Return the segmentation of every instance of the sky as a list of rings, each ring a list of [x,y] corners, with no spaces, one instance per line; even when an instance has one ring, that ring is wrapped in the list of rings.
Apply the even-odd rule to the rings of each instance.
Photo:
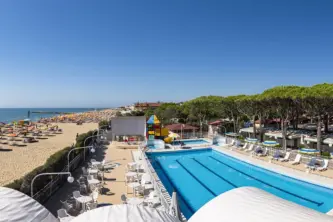
[[[0,0],[0,108],[9,107],[113,107],[141,101],[182,101],[205,95],[218,95],[222,96],[259,93],[268,88],[280,85],[302,85],[306,86],[326,82],[333,82],[333,0],[314,0],[232,0],[158,0],[88,0]]]

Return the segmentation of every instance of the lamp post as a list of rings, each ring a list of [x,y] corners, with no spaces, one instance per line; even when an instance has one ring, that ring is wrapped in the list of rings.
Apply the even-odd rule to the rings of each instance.
[[[30,186],[31,192],[31,196],[33,199],[33,184],[36,178],[40,176],[47,175],[62,175],[66,174],[69,175],[67,179],[67,180],[69,183],[73,183],[74,179],[71,174],[70,172],[55,172],[51,173],[42,173],[37,175],[32,179],[31,184],[31,188]]]
[[[83,149],[87,149],[91,148],[91,152],[94,153],[95,152],[95,148],[94,150],[93,146],[88,146],[86,147],[85,145],[84,147],[80,147],[71,149],[68,153],[67,157],[68,163],[68,172],[70,172],[70,167],[69,162],[70,164],[69,157],[71,152],[75,150]]]

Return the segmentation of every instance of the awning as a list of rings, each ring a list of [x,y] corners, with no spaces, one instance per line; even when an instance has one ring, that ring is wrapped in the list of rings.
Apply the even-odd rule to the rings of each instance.
[[[58,220],[43,206],[32,198],[18,191],[8,188],[4,187],[0,187],[0,222],[18,222],[27,221],[50,222],[58,222]]]
[[[323,143],[328,144],[333,144],[333,138],[326,138],[323,142]]]
[[[333,222],[333,217],[283,199],[260,189],[252,187],[243,187],[239,188],[233,189],[216,197],[207,203],[196,212],[187,222],[220,222],[224,221],[231,222]]]
[[[109,221],[112,222],[171,222],[180,222],[179,220],[171,215],[164,211],[159,211],[153,208],[133,205],[114,205],[110,206],[107,206],[88,211],[74,218],[71,222],[90,222],[94,221],[105,222]]]

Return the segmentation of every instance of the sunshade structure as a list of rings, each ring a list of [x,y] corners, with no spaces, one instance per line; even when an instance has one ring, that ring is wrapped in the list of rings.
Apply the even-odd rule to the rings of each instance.
[[[330,146],[332,146],[333,144],[333,138],[327,138],[322,142],[329,145]]]
[[[177,218],[163,211],[159,211],[153,208],[146,207],[133,205],[115,205],[103,207],[88,211],[74,218],[71,222],[90,222],[94,221],[103,222],[148,222],[181,222]]]
[[[30,222],[34,221],[43,222],[56,222],[58,221],[46,208],[30,197],[18,191],[8,188],[4,187],[0,187],[0,222]]]
[[[242,188],[233,189],[218,196],[207,203],[196,212],[187,222],[220,222],[224,221],[233,222],[332,222],[333,217],[283,199],[257,188],[251,187],[240,187]]]
[[[254,143],[258,142],[258,139],[254,138],[246,138],[245,141],[250,143]]]
[[[156,116],[157,115],[153,115],[148,119],[147,124],[160,124],[160,122]]]
[[[274,147],[279,145],[279,143],[275,141],[265,141],[262,143],[265,147],[266,146]]]

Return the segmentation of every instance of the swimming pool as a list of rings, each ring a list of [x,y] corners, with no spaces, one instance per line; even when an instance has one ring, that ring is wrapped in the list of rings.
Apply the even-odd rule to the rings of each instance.
[[[186,145],[196,145],[209,144],[209,142],[203,139],[194,139],[192,140],[177,140],[172,142],[171,144],[174,145],[181,145],[181,142],[185,144]]]
[[[209,148],[207,149],[182,151],[172,152],[148,153],[148,157],[157,173],[170,195],[174,189],[179,195],[180,206],[183,213],[187,218],[191,217],[199,208],[212,199],[220,194],[232,189],[245,186],[251,186],[259,188],[282,198],[315,210],[325,213],[333,208],[333,190],[328,188],[305,182],[258,167],[242,161]]]

